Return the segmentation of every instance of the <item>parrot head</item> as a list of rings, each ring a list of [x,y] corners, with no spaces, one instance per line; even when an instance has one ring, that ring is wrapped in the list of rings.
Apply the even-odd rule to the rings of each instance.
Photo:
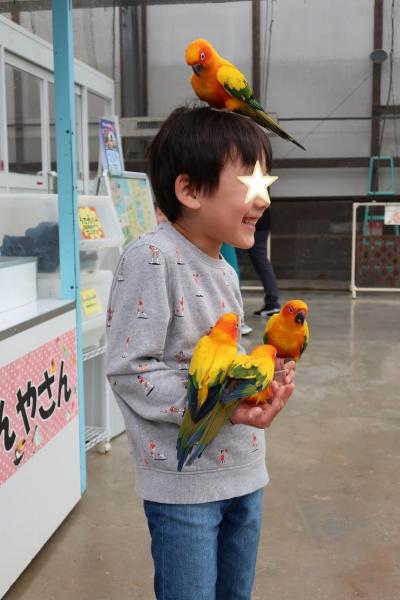
[[[211,338],[220,343],[227,344],[231,344],[236,345],[238,341],[239,323],[240,323],[238,315],[234,313],[224,313],[217,321],[209,334]]]
[[[303,326],[308,312],[308,307],[306,303],[301,300],[291,300],[285,304],[281,310],[281,314],[284,319],[292,324]]]
[[[250,353],[253,356],[257,356],[261,358],[269,358],[273,360],[275,360],[275,359],[277,352],[276,348],[271,345],[267,344],[257,345]]]
[[[200,76],[201,71],[209,66],[212,62],[216,54],[215,50],[209,42],[204,39],[200,38],[190,43],[186,48],[185,55],[186,63],[192,68],[195,75]]]

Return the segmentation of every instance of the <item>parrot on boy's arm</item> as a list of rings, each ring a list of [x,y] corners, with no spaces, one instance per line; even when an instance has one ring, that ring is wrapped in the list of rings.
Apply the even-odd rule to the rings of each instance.
[[[234,358],[228,370],[226,378],[221,390],[210,399],[209,408],[206,412],[200,409],[197,413],[200,418],[183,421],[179,432],[177,445],[178,455],[178,470],[180,471],[185,463],[189,465],[193,463],[195,459],[200,457],[205,449],[217,435],[243,399],[270,387],[274,376],[276,350],[271,345],[258,346],[258,351],[251,355],[239,354]],[[190,428],[186,427],[190,422]]]
[[[285,304],[279,312],[271,316],[265,327],[263,340],[265,344],[270,344],[276,348],[277,352],[277,357],[284,358],[291,358],[297,362],[309,343],[309,331],[306,319],[308,312],[308,307],[306,303],[301,300],[291,300]]]
[[[262,107],[255,97],[254,93],[243,74],[231,63],[219,55],[210,43],[206,40],[199,38],[189,44],[185,53],[186,62],[193,70],[191,81],[192,87],[199,99],[206,102],[212,107],[239,113],[249,117],[261,126],[270,130],[282,138],[290,141],[304,150],[306,149],[280,126]]]
[[[272,346],[264,344],[265,345],[259,345],[252,349],[250,353],[251,356],[270,356],[270,361],[268,367],[270,370],[270,374],[272,374],[271,383],[268,387],[265,387],[260,391],[250,396],[243,398],[243,401],[256,403],[256,405],[260,404],[264,404],[267,402],[269,402],[272,397],[272,381],[274,377],[275,371],[275,365],[276,349]],[[275,352],[270,350],[272,347]]]
[[[203,336],[198,342],[193,352],[189,367],[187,395],[187,405],[179,432],[177,443],[178,458],[179,462],[178,471],[181,469],[190,451],[188,441],[196,428],[196,424],[210,412],[214,407],[230,366],[237,353],[239,326],[239,316],[234,313],[224,313],[218,320],[208,335]]]

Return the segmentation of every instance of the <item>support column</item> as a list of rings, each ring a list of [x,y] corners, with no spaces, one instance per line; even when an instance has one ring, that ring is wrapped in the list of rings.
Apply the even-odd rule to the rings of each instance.
[[[381,93],[381,63],[373,63],[372,92],[372,107],[371,112],[372,116],[371,127],[371,132],[370,155],[375,156],[379,155],[380,127],[381,113],[380,115]],[[374,7],[374,27],[373,50],[381,48],[383,37],[382,33],[383,29],[383,0],[375,0]],[[379,178],[378,171],[378,167],[376,167],[372,176],[371,184],[373,189],[378,189],[378,182]]]
[[[79,230],[77,216],[77,170],[75,118],[74,75],[73,42],[72,0],[53,0],[52,7],[53,44],[55,85],[55,108],[57,175],[59,223],[60,271],[61,275],[61,298],[66,299],[74,299],[76,303],[77,323],[77,357],[81,471],[81,488],[83,494],[86,489],[86,464],[83,373],[82,346],[82,329],[80,299],[80,279]]]
[[[256,98],[261,102],[260,69],[260,0],[252,0],[252,87]]]

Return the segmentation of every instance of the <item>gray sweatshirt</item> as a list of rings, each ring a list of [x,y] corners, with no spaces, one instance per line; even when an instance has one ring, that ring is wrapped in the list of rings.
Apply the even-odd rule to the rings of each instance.
[[[210,257],[176,231],[170,223],[163,223],[128,246],[121,257],[114,276],[107,314],[107,376],[124,418],[131,451],[136,463],[136,485],[138,495],[145,499],[165,503],[200,503],[225,499],[243,495],[263,487],[268,481],[265,459],[265,431],[248,426],[227,424],[195,463],[177,473],[176,440],[186,402],[186,385],[191,354],[200,337],[206,334],[223,312],[235,312],[243,319],[243,310],[237,275],[230,265],[222,258],[216,259]]]

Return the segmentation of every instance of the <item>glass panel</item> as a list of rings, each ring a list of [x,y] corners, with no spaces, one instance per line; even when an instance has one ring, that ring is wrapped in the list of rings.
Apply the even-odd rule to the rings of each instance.
[[[50,83],[48,84],[49,94],[49,112],[50,134],[50,152],[51,170],[57,171],[56,162],[55,118],[55,107],[54,84]],[[75,110],[76,128],[77,150],[77,174],[78,180],[82,178],[82,151],[81,144],[82,136],[80,112],[81,106],[80,97],[75,93]]]
[[[89,163],[90,178],[97,177],[99,153],[99,137],[98,124],[101,117],[109,115],[109,103],[103,98],[93,93],[88,92],[88,120],[89,142]]]
[[[9,168],[9,172],[26,173],[36,173],[42,169],[41,126],[40,93],[40,79],[24,71],[15,68],[6,64],[6,89]]]

